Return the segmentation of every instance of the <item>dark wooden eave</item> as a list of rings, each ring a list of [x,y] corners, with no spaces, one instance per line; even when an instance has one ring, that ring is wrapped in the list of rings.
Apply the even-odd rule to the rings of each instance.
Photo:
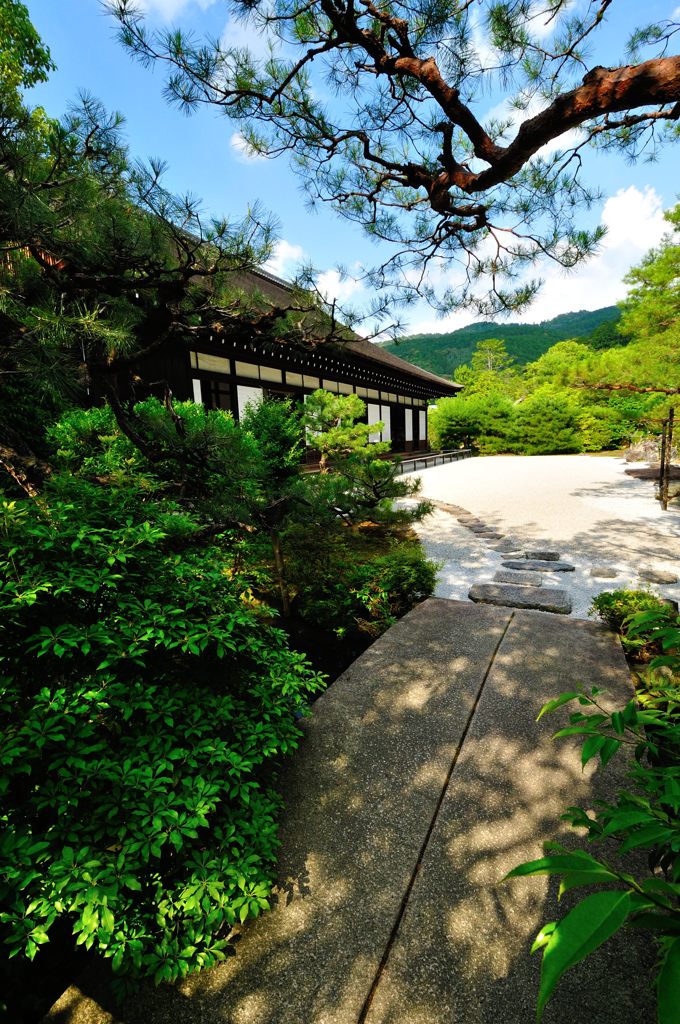
[[[432,373],[395,355],[381,346],[355,335],[352,339],[340,345],[334,343],[334,350],[345,357],[349,356],[351,362],[372,365],[395,374],[413,378],[430,392],[432,397],[456,395],[463,386]],[[259,291],[277,304],[285,305],[286,300],[292,296],[292,285],[263,269],[259,269],[238,275],[238,284],[246,291]]]

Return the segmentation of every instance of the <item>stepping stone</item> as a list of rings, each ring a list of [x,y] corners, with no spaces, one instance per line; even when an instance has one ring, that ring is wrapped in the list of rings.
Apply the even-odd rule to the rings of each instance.
[[[678,576],[670,572],[653,570],[648,570],[640,571],[639,576],[642,580],[653,583],[660,584],[673,584],[678,582]]]
[[[475,533],[483,533],[494,532],[492,527],[491,527],[486,524],[481,523],[479,524],[466,524],[468,529]]]
[[[599,567],[593,567],[590,572],[590,576],[594,578],[616,578],[619,574],[619,570],[613,567],[601,566]]]
[[[500,552],[514,552],[521,551],[523,547],[523,541],[510,537],[506,537],[497,544],[493,545],[494,549]]]
[[[526,550],[524,554],[525,558],[532,559],[550,561],[558,561],[560,558],[560,553],[547,550],[533,550]]]
[[[524,586],[543,586],[545,579],[541,573],[533,572],[521,572],[509,570],[499,570],[493,577],[494,582]]]
[[[501,540],[504,535],[496,532],[490,531],[476,534],[486,541],[492,541]]]
[[[433,506],[438,509],[449,513],[457,516],[461,514],[465,514],[463,510],[457,505],[453,505],[438,501],[432,501]]]
[[[527,609],[532,609],[560,614],[569,614],[572,609],[571,599],[567,592],[559,588],[518,586],[510,584],[474,584],[471,588],[468,595],[470,600],[474,602]]]
[[[510,560],[502,562],[503,567],[518,570],[532,570],[552,572],[571,572],[575,570],[575,566],[569,563],[560,561],[532,559],[526,558],[519,560]]]

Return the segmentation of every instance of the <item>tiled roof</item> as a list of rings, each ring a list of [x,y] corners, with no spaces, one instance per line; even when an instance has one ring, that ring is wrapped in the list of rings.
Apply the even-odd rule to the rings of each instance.
[[[453,393],[461,390],[462,386],[449,379],[444,378],[430,372],[395,355],[381,346],[366,340],[351,341],[346,344],[346,350],[378,363],[388,368],[415,376],[430,384]]]
[[[378,364],[385,368],[415,377],[441,392],[455,394],[463,387],[449,379],[441,377],[403,359],[379,345],[355,335],[355,339],[345,343],[341,349],[345,352]],[[252,282],[253,287],[267,294],[276,301],[281,301],[281,292],[291,292],[291,284],[261,268],[246,274],[241,275],[241,283],[245,289]]]

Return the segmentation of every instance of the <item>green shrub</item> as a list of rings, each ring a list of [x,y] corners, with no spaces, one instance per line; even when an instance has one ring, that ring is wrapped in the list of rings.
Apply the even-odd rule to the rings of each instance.
[[[536,391],[516,408],[512,428],[512,450],[521,454],[531,455],[569,453],[578,452],[582,450],[578,419],[578,409],[568,397],[544,391]]]
[[[594,452],[615,448],[630,440],[632,431],[630,426],[618,413],[616,409],[605,406],[590,406],[580,411],[578,420],[583,451]]]
[[[483,454],[492,454],[510,450],[509,439],[514,412],[513,403],[501,394],[493,393],[441,399],[430,415],[431,438],[438,448],[474,447]]]
[[[591,615],[594,611],[609,627],[620,635],[622,645],[627,652],[643,655],[650,650],[650,639],[637,631],[630,632],[629,625],[631,617],[643,612],[656,612],[666,621],[671,621],[674,617],[673,609],[661,599],[647,590],[618,590],[602,592],[594,598],[591,607]]]
[[[349,576],[350,591],[354,598],[357,621],[368,631],[379,635],[396,620],[433,593],[436,582],[437,566],[423,556],[419,545],[404,544],[387,554],[358,567]]]
[[[246,603],[247,581],[237,573],[223,545],[206,541],[196,518],[170,501],[152,500],[134,488],[110,488],[57,474],[39,502],[3,503],[0,527],[2,585],[0,589],[0,931],[10,953],[34,957],[58,918],[70,921],[76,943],[98,950],[122,976],[151,975],[157,982],[170,981],[223,959],[231,924],[267,908],[279,801],[271,787],[271,764],[298,745],[296,714],[320,681],[301,656],[288,648],[284,635]]]
[[[387,554],[377,555],[369,548],[363,551],[356,545],[338,543],[335,547],[312,545],[306,548],[306,573],[302,572],[302,561],[292,567],[294,576],[300,571],[297,611],[305,621],[343,636],[358,630],[376,638],[396,620],[433,592],[436,581],[437,566],[425,558],[418,543],[392,541],[393,547]]]

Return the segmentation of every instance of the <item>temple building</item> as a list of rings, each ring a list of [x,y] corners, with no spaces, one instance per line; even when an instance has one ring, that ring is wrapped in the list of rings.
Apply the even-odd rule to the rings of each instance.
[[[372,441],[391,441],[394,453],[428,449],[427,406],[430,400],[457,394],[461,386],[403,360],[374,343],[357,338],[339,345],[323,346],[309,351],[282,344],[261,349],[255,344],[240,344],[237,340],[207,344],[201,341],[200,348],[177,350],[160,357],[162,366],[156,360],[156,368],[170,383],[177,399],[193,399],[209,408],[227,409],[238,420],[247,404],[263,397],[289,397],[302,402],[306,395],[320,388],[339,394],[357,394],[366,402],[368,424],[383,422],[383,430],[372,435]],[[244,286],[260,291],[279,306],[290,300],[291,288],[285,282],[262,270],[247,274]]]

